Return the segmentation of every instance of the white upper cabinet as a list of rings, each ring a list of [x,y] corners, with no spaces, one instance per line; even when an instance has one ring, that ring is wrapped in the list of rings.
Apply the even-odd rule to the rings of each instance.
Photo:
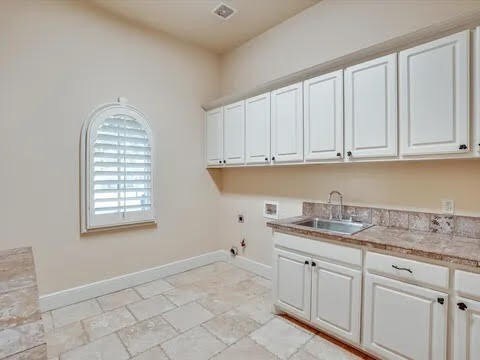
[[[343,69],[335,72],[304,81],[304,132],[305,160],[310,161],[332,159],[341,159],[343,155]]]
[[[446,360],[446,347],[448,298],[447,294],[368,273],[365,275],[363,331],[363,345],[370,351],[384,359],[399,360]]]
[[[397,54],[393,54],[350,67],[345,70],[345,148],[346,154],[349,158],[382,157],[392,157],[398,154],[397,145]]]
[[[222,166],[223,162],[223,108],[217,108],[206,112],[206,132],[206,146],[205,146],[207,166],[212,167],[217,167]]]
[[[225,106],[224,109],[223,121],[224,139],[223,149],[224,156],[223,160],[225,165],[234,165],[243,164],[245,161],[245,101],[241,101]]]
[[[246,164],[267,164],[270,160],[270,93],[259,95],[245,100],[246,122]]]
[[[464,152],[468,151],[469,143],[469,43],[470,30],[462,32],[425,44],[400,52],[399,71],[400,90],[399,94],[400,112],[400,142],[402,155],[417,155],[451,153]]]
[[[474,58],[475,60],[473,69],[474,83],[474,99],[473,103],[474,109],[475,126],[474,147],[476,150],[477,157],[480,155],[480,27],[475,28],[474,45]]]
[[[303,98],[302,83],[297,83],[271,92],[271,100],[272,122],[271,126],[272,142],[272,161],[276,163],[287,162],[298,162],[303,160]]]

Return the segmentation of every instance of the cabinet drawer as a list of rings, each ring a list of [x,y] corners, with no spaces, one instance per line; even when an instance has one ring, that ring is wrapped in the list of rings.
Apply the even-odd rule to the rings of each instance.
[[[463,296],[473,298],[480,299],[480,274],[474,273],[459,270],[455,270],[455,290]]]
[[[358,267],[362,267],[362,253],[360,249],[338,245],[327,242],[281,233],[275,232],[274,237],[274,242],[275,246],[279,246],[309,254],[314,257],[318,257],[320,259],[327,259],[342,263],[353,265]]]
[[[445,267],[416,261],[377,253],[367,252],[365,266],[368,271],[379,273],[394,277],[400,278],[409,281],[416,282],[443,288],[448,288],[449,269]]]

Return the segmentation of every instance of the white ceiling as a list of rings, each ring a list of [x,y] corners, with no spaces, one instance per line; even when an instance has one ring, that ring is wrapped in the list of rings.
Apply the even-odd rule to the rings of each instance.
[[[232,49],[261,33],[298,13],[321,0],[224,0],[223,2],[238,11],[229,20],[223,20],[211,12],[222,0],[91,0],[97,5],[116,14],[141,23],[145,25],[165,32],[189,42],[194,43],[218,53],[222,53]]]

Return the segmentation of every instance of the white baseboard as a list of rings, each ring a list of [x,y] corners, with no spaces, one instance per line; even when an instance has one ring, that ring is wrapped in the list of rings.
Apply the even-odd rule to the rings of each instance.
[[[229,262],[234,265],[245,270],[252,272],[260,276],[270,279],[272,278],[272,267],[259,262],[255,261],[243,256],[238,255],[234,257],[230,255],[226,250],[225,252],[226,256],[229,258]]]
[[[180,273],[198,267],[221,261],[229,261],[229,256],[227,252],[223,250],[219,250],[156,267],[88,284],[41,296],[40,297],[40,308],[42,312],[51,310],[121,290],[175,274]],[[243,267],[239,263],[238,267]]]

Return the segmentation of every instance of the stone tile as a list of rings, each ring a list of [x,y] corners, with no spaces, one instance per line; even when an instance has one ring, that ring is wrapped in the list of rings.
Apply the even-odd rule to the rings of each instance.
[[[87,343],[88,341],[87,335],[84,330],[80,322],[75,322],[62,327],[53,329],[46,333],[47,349],[48,356],[52,358],[60,354],[76,347],[81,346]]]
[[[223,350],[227,346],[201,327],[197,327],[177,337],[162,344],[162,348],[170,359],[175,360],[188,360],[186,359],[205,360],[209,359],[214,355]]]
[[[36,287],[35,270],[32,249],[33,248],[27,247],[18,248],[7,250],[2,250],[0,253],[0,263],[2,270],[0,274],[0,293],[8,292],[27,287]]]
[[[262,286],[267,289],[271,290],[272,288],[272,281],[269,279],[265,278],[261,276],[256,276],[250,279],[252,281]]]
[[[268,351],[263,347],[259,345],[248,337],[246,337],[223,351],[211,359],[218,360],[248,360],[246,359],[255,360],[274,360],[278,358]]]
[[[389,226],[398,228],[407,229],[408,229],[409,221],[408,217],[408,212],[403,211],[389,210]]]
[[[452,234],[454,230],[454,219],[453,215],[432,214],[430,225],[430,231],[435,233]]]
[[[270,285],[268,282],[266,285],[264,281],[260,281],[255,277],[245,280],[241,281],[235,284],[229,285],[227,286],[226,290],[236,293],[241,294],[250,299],[255,297],[266,293],[271,291]]]
[[[0,330],[10,328],[30,322],[41,320],[41,315],[38,305],[38,295],[36,287],[29,287],[0,294]]]
[[[351,219],[355,221],[358,221],[366,223],[371,223],[372,221],[372,215],[371,208],[355,206],[344,206],[343,211],[343,215],[344,219]]]
[[[132,314],[124,307],[122,307],[96,316],[82,321],[86,332],[91,340],[99,338],[112,333],[116,331],[134,324],[136,321]]]
[[[127,348],[131,355],[135,355],[139,354],[176,336],[177,334],[173,327],[164,320],[161,316],[159,316],[140,322],[130,327],[118,331],[118,335]]]
[[[211,319],[214,315],[204,308],[197,303],[193,302],[166,313],[162,316],[179,331],[183,332],[198,325]]]
[[[174,288],[171,290],[164,293],[164,297],[165,296],[172,302],[178,306],[180,306],[196,300],[201,298],[207,294],[198,287],[194,285],[183,285]]]
[[[320,360],[316,357],[315,357],[309,353],[302,349],[301,349],[293,355],[290,359],[291,360]],[[327,359],[330,360],[336,360],[334,359]]]
[[[52,330],[54,326],[53,325],[53,319],[50,311],[46,312],[41,314],[43,315],[41,315],[44,328],[45,332],[48,332]]]
[[[91,317],[101,313],[102,311],[99,306],[95,299],[92,299],[87,301],[82,302],[71,305],[58,309],[52,311],[53,322],[55,327],[59,327]]]
[[[5,360],[45,360],[47,356],[46,344],[42,344],[33,348],[11,356],[3,359]],[[58,360],[56,359],[48,359],[51,360]]]
[[[130,358],[129,354],[124,347],[116,334],[113,334],[99,339],[70,351],[61,355],[61,360],[93,360],[91,359],[100,360],[126,360]]]
[[[297,351],[303,345],[312,338],[312,334],[308,333],[280,318],[275,318],[252,333],[250,337],[255,341],[277,356],[282,359],[287,359]]]
[[[235,266],[229,263],[225,262],[215,262],[215,263],[207,265],[203,267],[202,268],[206,270],[209,270],[215,273],[219,273],[227,271],[236,268]]]
[[[129,304],[135,302],[140,301],[142,298],[132,289],[130,288],[102,296],[97,299],[100,305],[104,311],[109,311]]]
[[[272,305],[271,294],[265,294],[243,304],[236,308],[240,313],[244,314],[260,324],[264,324],[273,318],[272,309]]]
[[[160,314],[172,309],[176,307],[175,305],[162,295],[158,295],[148,299],[140,301],[136,303],[131,304],[127,306],[136,318],[141,321]]]
[[[205,266],[197,268],[181,273],[170,276],[165,279],[167,281],[171,284],[176,287],[177,286],[195,284],[206,281],[207,280],[211,280],[217,278],[218,274],[213,267]]]
[[[203,326],[204,327],[222,341],[230,346],[241,338],[249,334],[260,326],[260,324],[243,314],[235,310],[233,310],[218,316],[205,323]]]
[[[410,212],[408,215],[408,222],[409,230],[420,231],[429,231],[430,229],[430,219],[431,215],[427,213],[417,212]]]
[[[7,328],[0,331],[0,359],[34,347],[42,345],[45,341],[44,337],[43,326],[41,319],[37,321],[20,325],[13,328]]]
[[[216,291],[220,287],[229,286],[233,286],[238,283],[251,278],[255,276],[254,274],[239,268],[235,268],[219,273],[214,276],[209,276],[202,279],[196,282],[195,285],[199,287],[206,292]]]
[[[315,359],[322,360],[360,360],[361,358],[332,343],[321,337],[316,336],[304,346],[304,350],[308,353],[314,356]]]
[[[132,360],[168,360],[168,359],[161,348],[157,346],[151,349],[132,358]]]
[[[471,238],[480,238],[480,218],[461,216],[455,216],[455,233],[460,236],[463,236]]]
[[[380,226],[389,226],[389,211],[386,209],[382,209],[372,208],[372,224]]]
[[[151,282],[135,287],[135,288],[142,297],[146,299],[163,293],[174,288],[174,287],[167,282],[161,279],[155,281]]]

